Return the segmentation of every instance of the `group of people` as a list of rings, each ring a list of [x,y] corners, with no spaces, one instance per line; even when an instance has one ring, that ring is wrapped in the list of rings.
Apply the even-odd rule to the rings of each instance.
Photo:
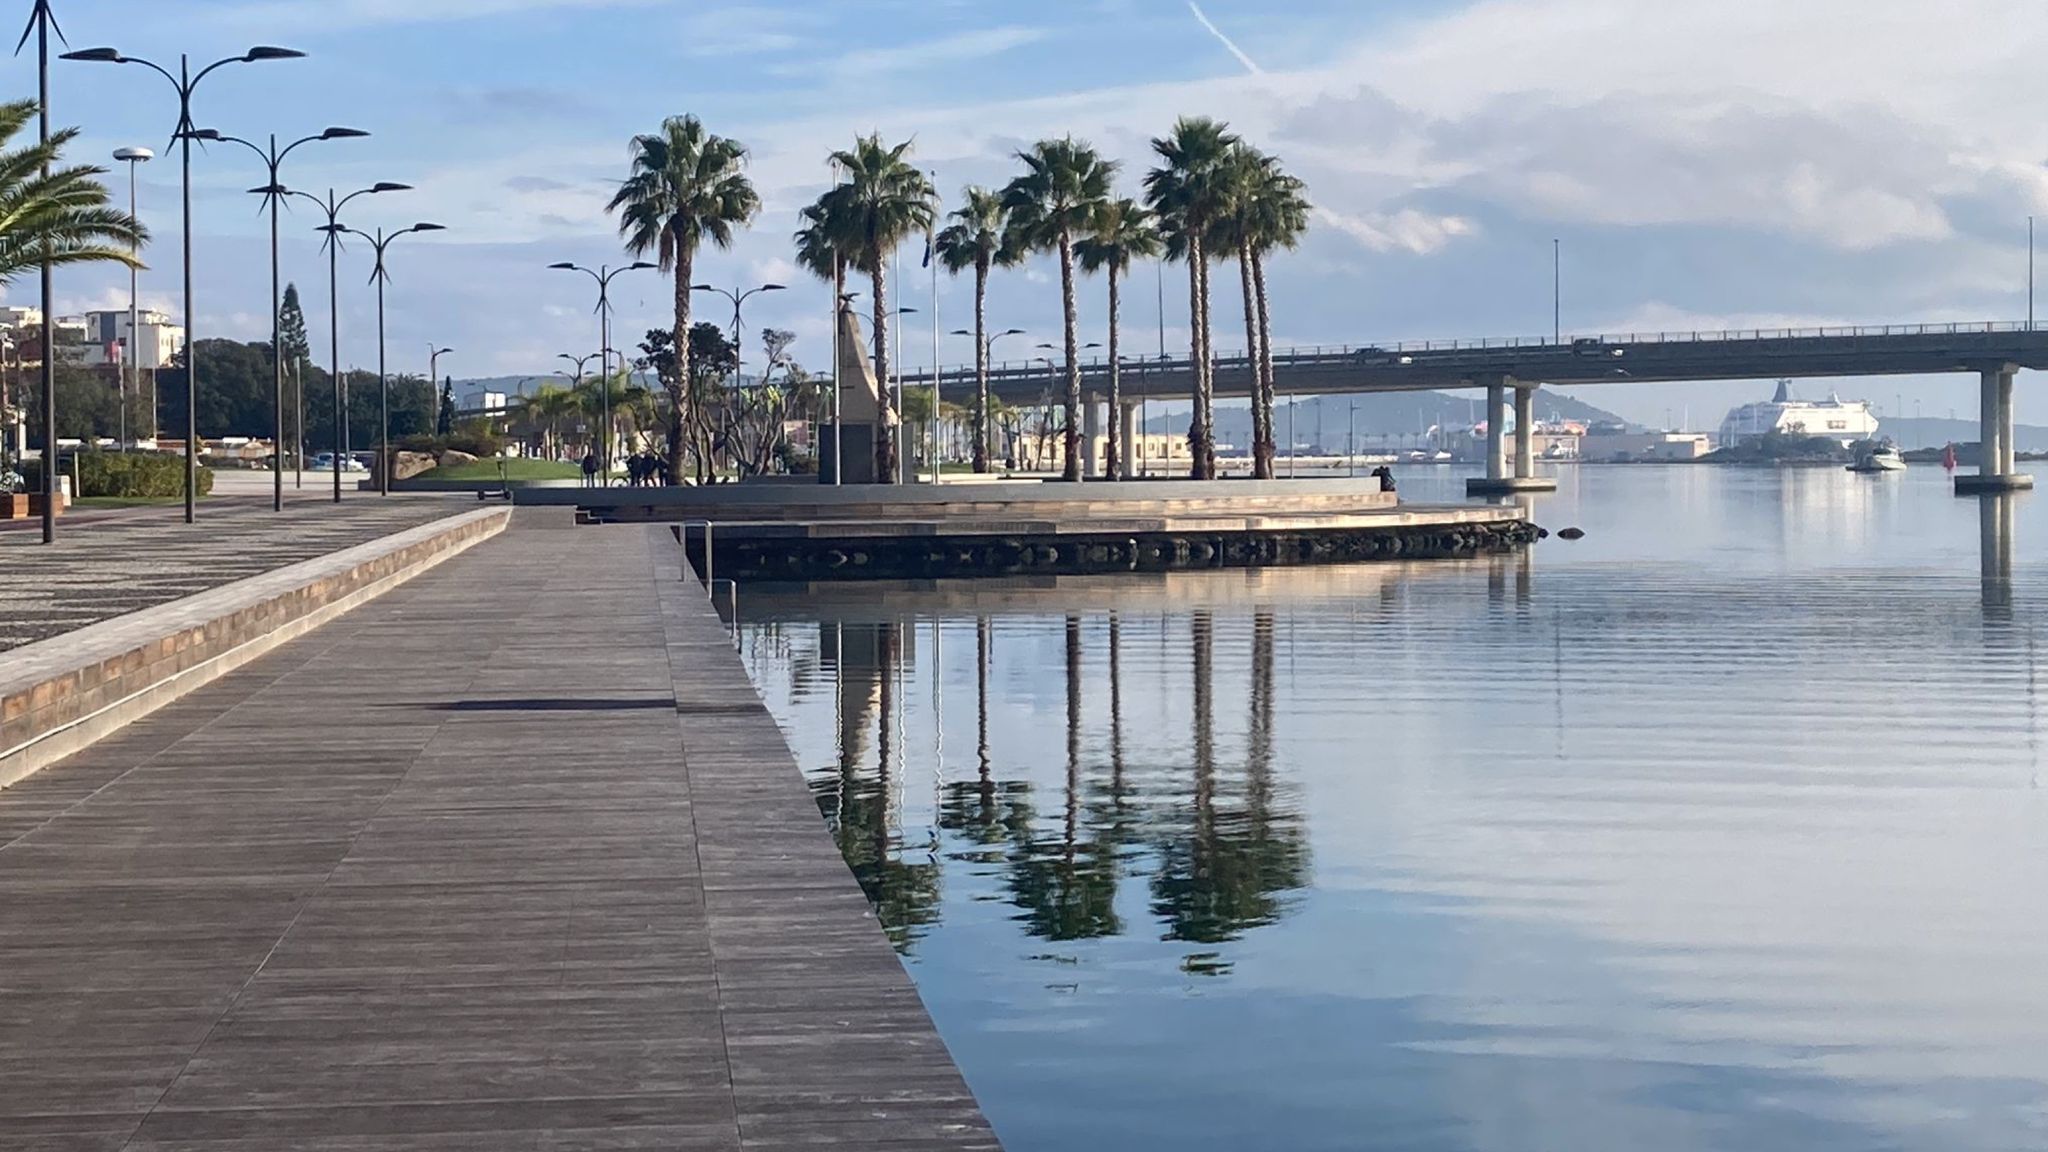
[[[625,462],[629,486],[668,486],[674,482],[673,474],[666,460],[652,451],[639,451],[627,457]],[[595,452],[585,454],[580,463],[584,485],[589,486],[605,486],[608,481],[600,475],[603,466]]]

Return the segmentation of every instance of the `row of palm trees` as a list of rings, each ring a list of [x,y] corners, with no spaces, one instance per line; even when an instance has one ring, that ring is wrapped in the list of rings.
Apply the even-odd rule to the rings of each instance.
[[[932,237],[934,252],[950,272],[975,277],[976,394],[973,409],[973,468],[980,473],[993,468],[986,294],[991,273],[1040,252],[1056,255],[1061,277],[1064,347],[1064,471],[1067,480],[1080,480],[1082,422],[1076,274],[1107,273],[1109,292],[1108,478],[1124,477],[1120,345],[1120,288],[1134,261],[1162,257],[1187,264],[1195,407],[1188,432],[1195,479],[1216,476],[1209,265],[1233,259],[1239,267],[1252,369],[1255,476],[1272,478],[1275,454],[1270,312],[1265,273],[1267,255],[1297,245],[1311,213],[1302,182],[1216,119],[1182,117],[1168,134],[1151,142],[1158,163],[1143,178],[1143,200],[1115,195],[1120,165],[1074,137],[1042,140],[1017,154],[1024,170],[1000,190],[969,186],[940,229],[936,188],[911,159],[911,141],[888,145],[875,133],[830,156],[835,184],[802,211],[794,240],[799,264],[828,283],[844,308],[850,273],[869,277],[876,377],[887,381],[891,373],[889,267],[896,250],[916,235]],[[723,249],[760,211],[760,200],[745,172],[746,147],[707,131],[694,116],[682,116],[633,141],[632,171],[611,201],[627,249],[654,258],[675,280],[676,370],[661,381],[670,395],[670,463],[679,475],[688,405],[688,334],[695,255],[706,242]],[[892,398],[885,387],[875,450],[877,477],[897,475]]]

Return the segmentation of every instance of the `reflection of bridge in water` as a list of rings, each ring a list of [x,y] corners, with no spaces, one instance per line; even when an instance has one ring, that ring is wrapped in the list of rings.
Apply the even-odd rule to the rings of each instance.
[[[1287,349],[1273,354],[1275,393],[1283,396],[1486,389],[1488,478],[1474,483],[1474,491],[1511,491],[1536,478],[1528,430],[1533,427],[1533,393],[1539,386],[1967,373],[1979,375],[1981,442],[1986,448],[1978,477],[1957,477],[1958,492],[2031,488],[2031,479],[2013,468],[2012,383],[2018,369],[2048,369],[2048,332],[2020,324],[1977,323],[1608,335],[1549,340],[1516,338]],[[1127,415],[1146,400],[1187,400],[1192,390],[1191,362],[1183,358],[1125,358],[1119,386]],[[1037,405],[1059,397],[1065,386],[1064,371],[1045,360],[997,365],[990,372],[991,393],[1012,406]],[[1218,398],[1248,398],[1254,377],[1249,359],[1241,354],[1216,359],[1213,382]],[[1090,432],[1101,428],[1100,408],[1108,393],[1109,365],[1099,357],[1080,367]],[[940,386],[952,395],[971,391],[976,377],[971,366],[942,370]],[[1513,398],[1514,444],[1510,460],[1506,438],[1509,393]],[[930,386],[929,372],[904,375],[905,388]]]

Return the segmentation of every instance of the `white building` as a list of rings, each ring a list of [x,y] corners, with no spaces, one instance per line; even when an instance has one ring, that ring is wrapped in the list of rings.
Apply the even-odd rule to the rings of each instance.
[[[1671,432],[1629,432],[1623,429],[1596,427],[1588,432],[1581,442],[1580,451],[1583,459],[1595,462],[1677,462],[1694,460],[1708,454],[1713,448],[1710,437],[1703,433]]]
[[[119,364],[125,347],[133,349],[133,366],[147,372],[169,367],[184,341],[184,328],[171,323],[166,313],[145,309],[138,312],[134,339],[130,340],[130,313],[124,309],[88,312],[82,319],[83,328],[78,341],[85,346],[81,362],[90,366]],[[60,317],[57,340],[66,341],[66,319]]]
[[[1789,380],[1780,380],[1772,400],[1752,403],[1732,409],[1724,419],[1719,432],[1719,447],[1729,448],[1770,433],[1832,439],[1846,446],[1856,441],[1874,439],[1880,425],[1865,401],[1844,401],[1831,392],[1825,401],[1809,402],[1792,399]]]

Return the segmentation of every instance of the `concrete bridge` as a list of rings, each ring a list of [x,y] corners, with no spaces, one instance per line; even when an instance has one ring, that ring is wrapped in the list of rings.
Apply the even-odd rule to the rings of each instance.
[[[2048,370],[2048,329],[2000,322],[1612,334],[1550,338],[1514,338],[1292,348],[1274,353],[1275,394],[1286,396],[1483,388],[1487,391],[1488,475],[1471,486],[1476,494],[1554,487],[1536,476],[1527,430],[1533,423],[1532,395],[1539,386],[1722,380],[1971,373],[1980,376],[1981,441],[1986,448],[1979,476],[1957,477],[1958,492],[1999,491],[2032,486],[2013,466],[2012,380],[2018,368]],[[1127,411],[1148,400],[1187,400],[1193,388],[1188,359],[1126,357],[1121,384]],[[1058,401],[1065,373],[1054,361],[1042,358],[992,367],[991,391],[1005,403],[1024,407]],[[1216,358],[1214,388],[1218,399],[1249,397],[1253,378],[1249,359],[1241,353]],[[1108,363],[1099,357],[1082,365],[1090,431],[1098,429],[1108,385]],[[944,394],[961,399],[974,388],[974,369],[968,366],[943,370],[938,377]],[[1512,460],[1504,435],[1509,394],[1516,414]],[[905,374],[905,388],[930,387],[930,373]]]

